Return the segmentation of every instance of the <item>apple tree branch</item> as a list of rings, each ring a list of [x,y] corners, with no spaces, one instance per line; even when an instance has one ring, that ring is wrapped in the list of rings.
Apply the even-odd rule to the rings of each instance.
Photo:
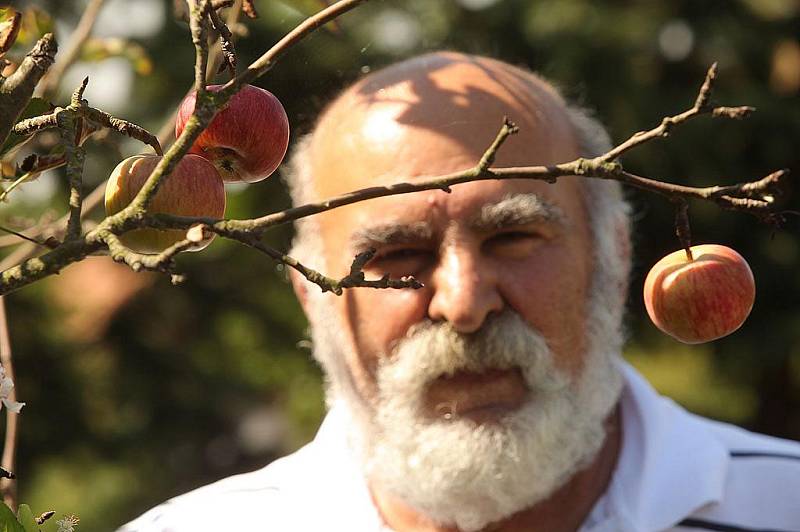
[[[230,1],[187,0],[192,38],[195,48],[195,89],[197,93],[195,109],[181,135],[167,151],[131,204],[117,214],[107,217],[86,234],[72,232],[64,242],[39,257],[30,258],[0,273],[0,295],[31,283],[91,254],[107,250],[113,258],[134,268],[160,271],[175,276],[175,256],[197,242],[197,225],[201,235],[207,232],[243,243],[296,270],[326,291],[341,293],[343,289],[358,286],[401,288],[419,286],[412,278],[366,280],[362,271],[370,255],[356,256],[351,273],[341,279],[333,279],[302,264],[294,258],[263,244],[261,237],[270,228],[346,205],[375,198],[435,189],[450,191],[454,184],[490,179],[537,179],[552,183],[565,176],[613,180],[664,196],[682,208],[690,198],[711,201],[724,208],[752,214],[765,221],[775,221],[776,198],[784,191],[788,172],[782,169],[756,181],[728,185],[693,187],[661,181],[627,172],[619,159],[629,151],[655,139],[669,135],[674,128],[698,116],[743,118],[754,110],[749,107],[715,107],[710,104],[717,67],[712,65],[691,108],[677,115],[665,117],[660,124],[649,130],[638,132],[606,153],[594,158],[582,158],[551,166],[493,167],[495,156],[505,140],[518,130],[510,120],[504,120],[496,138],[473,167],[458,172],[359,190],[324,200],[249,219],[218,220],[200,217],[184,217],[150,213],[148,208],[158,189],[221,107],[242,87],[270,70],[289,49],[316,29],[361,4],[367,0],[341,0],[302,22],[248,67],[214,92],[206,90],[209,61],[208,33],[213,25],[219,31],[219,18],[213,10],[229,6]],[[118,237],[126,232],[143,227],[186,230],[187,237],[158,255],[142,255],[125,247]],[[46,127],[61,126],[56,116],[45,115],[19,124],[17,128],[28,131]],[[236,54],[232,47],[225,53]],[[71,217],[80,220],[78,212]]]

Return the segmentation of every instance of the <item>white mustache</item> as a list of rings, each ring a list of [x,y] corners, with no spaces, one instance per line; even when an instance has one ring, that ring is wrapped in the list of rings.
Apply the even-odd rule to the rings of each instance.
[[[382,359],[378,369],[378,386],[381,396],[388,399],[399,394],[408,396],[409,392],[421,393],[424,388],[439,377],[452,375],[458,371],[483,372],[493,369],[505,370],[519,368],[527,384],[537,393],[555,392],[569,385],[570,379],[554,367],[552,353],[544,337],[527,324],[518,314],[512,311],[504,311],[499,314],[490,316],[478,332],[467,334],[458,333],[449,323],[425,321],[411,328],[405,338],[398,342],[389,356]]]

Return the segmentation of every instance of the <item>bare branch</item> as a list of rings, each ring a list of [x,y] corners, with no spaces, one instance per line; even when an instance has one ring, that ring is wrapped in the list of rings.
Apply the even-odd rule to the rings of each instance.
[[[675,229],[676,235],[685,251],[688,261],[693,261],[693,254],[691,248],[691,235],[690,224],[688,214],[688,203],[685,199],[681,198],[676,200],[675,201],[676,208],[675,219]]]
[[[20,114],[25,108],[32,95],[36,85],[54,61],[57,50],[57,45],[55,39],[51,33],[47,33],[38,41],[30,52],[25,57],[15,72],[0,85],[0,143],[4,142]]]
[[[146,254],[138,253],[125,246],[120,240],[118,236],[109,231],[102,231],[101,237],[107,245],[109,253],[114,261],[123,263],[129,266],[133,271],[138,272],[144,270],[173,274],[175,266],[174,259],[177,254],[192,247],[197,244],[188,239],[182,240],[174,244],[158,254]]]
[[[67,226],[66,239],[71,240],[78,238],[81,233],[81,224],[83,168],[85,160],[85,151],[78,143],[78,125],[76,117],[71,113],[61,113],[59,122],[62,144],[65,150],[66,166],[66,172],[70,188],[69,207],[70,213]]]
[[[65,72],[77,59],[83,45],[91,34],[94,25],[105,0],[90,0],[87,5],[76,28],[72,33],[68,45],[44,80],[39,88],[38,92],[48,99],[52,99]]]
[[[16,134],[22,136],[27,136],[42,130],[58,127],[58,115],[63,112],[63,108],[56,108],[53,112],[23,120],[13,126],[12,131]]]
[[[220,72],[226,68],[230,69],[231,75],[235,75],[237,62],[235,53],[235,49],[233,41],[233,36],[225,23],[215,9],[209,8],[208,13],[212,26],[219,34],[221,45],[221,51],[224,60],[218,69]]]
[[[679,114],[663,118],[659,126],[649,130],[637,132],[628,139],[600,157],[603,162],[609,162],[617,159],[625,153],[633,148],[658,137],[667,137],[674,126],[678,125],[703,114],[710,114],[714,117],[723,117],[737,119],[743,118],[754,112],[755,108],[746,106],[738,107],[721,107],[713,108],[709,105],[717,73],[717,63],[713,63],[708,70],[697,96],[693,107]]]
[[[518,133],[519,129],[515,124],[508,119],[508,117],[503,117],[503,124],[494,141],[484,154],[478,164],[478,168],[481,172],[487,170],[494,162],[498,150],[510,135]]]
[[[354,258],[349,274],[337,280],[326,276],[317,271],[305,266],[296,259],[264,244],[259,240],[252,238],[244,238],[240,241],[301,273],[306,279],[320,287],[323,292],[332,292],[340,296],[344,289],[358,287],[381,288],[390,288],[394,289],[409,288],[418,289],[424,285],[409,275],[400,279],[391,279],[386,275],[376,280],[366,280],[362,269],[372,257],[375,251],[371,250],[361,253]]]
[[[190,26],[193,43],[195,47],[195,83],[194,88],[198,95],[198,101],[206,90],[206,85],[205,78],[207,70],[208,54],[208,49],[206,17],[210,9],[210,0],[187,0],[190,16]]]
[[[16,482],[12,482],[15,477],[12,472],[15,468],[17,446],[19,426],[19,414],[6,410],[6,427],[4,444],[0,468],[5,473],[0,481],[0,492],[6,505],[15,510],[17,502],[17,493]],[[13,358],[7,317],[5,305],[5,298],[0,296],[0,361],[4,369],[6,376],[14,380]],[[9,400],[16,401],[16,389],[12,388],[8,395]]]
[[[151,146],[158,155],[163,155],[162,149],[157,137],[142,127],[129,121],[117,118],[103,111],[93,108],[86,108],[83,114],[87,118],[103,126],[140,141]]]
[[[5,295],[17,289],[59,272],[65,267],[80,260],[104,247],[103,242],[95,238],[91,239],[82,238],[77,240],[66,241],[53,250],[38,257],[28,258],[19,264],[5,269],[0,275],[0,295]]]
[[[233,94],[236,88],[251,82],[271,69],[285,52],[305,37],[320,27],[369,0],[341,0],[308,18],[291,31],[235,78],[227,83],[220,92]]]
[[[0,231],[6,232],[19,238],[32,243],[36,245],[48,248],[53,249],[59,244],[55,243],[46,241],[40,241],[25,235],[7,227],[0,225]]]
[[[37,246],[33,244],[24,244],[13,253],[4,258],[0,263],[0,271],[3,271],[32,257],[38,250]],[[53,232],[61,232],[70,215],[66,215],[51,223],[42,224],[32,228],[27,236],[33,238]],[[102,203],[104,199],[105,184],[95,188],[84,200],[82,212],[82,218],[86,217],[89,213]],[[0,237],[0,247],[4,247],[16,243],[16,237]],[[14,242],[10,241],[9,238],[13,238]]]

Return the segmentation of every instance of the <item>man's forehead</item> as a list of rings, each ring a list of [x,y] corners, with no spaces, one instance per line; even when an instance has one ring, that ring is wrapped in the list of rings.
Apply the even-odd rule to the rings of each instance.
[[[474,166],[494,139],[506,115],[520,127],[519,133],[508,139],[497,155],[496,166],[518,166],[567,162],[577,157],[577,147],[563,102],[553,89],[533,75],[497,61],[456,54],[440,54],[387,69],[387,73],[371,76],[347,90],[325,112],[315,131],[309,152],[316,189],[324,197],[375,184],[385,184],[422,175],[437,175]]]

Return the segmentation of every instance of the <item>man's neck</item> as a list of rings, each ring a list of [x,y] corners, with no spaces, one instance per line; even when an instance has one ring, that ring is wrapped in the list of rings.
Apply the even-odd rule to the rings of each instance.
[[[621,447],[622,435],[621,415],[617,406],[606,422],[607,435],[602,447],[591,464],[571,477],[569,481],[543,501],[520,511],[500,521],[488,525],[482,532],[573,532],[578,530],[610,483]],[[377,486],[370,484],[371,495],[382,518],[390,528],[398,532],[414,531],[419,532],[459,532],[457,527],[437,525],[426,516]]]

